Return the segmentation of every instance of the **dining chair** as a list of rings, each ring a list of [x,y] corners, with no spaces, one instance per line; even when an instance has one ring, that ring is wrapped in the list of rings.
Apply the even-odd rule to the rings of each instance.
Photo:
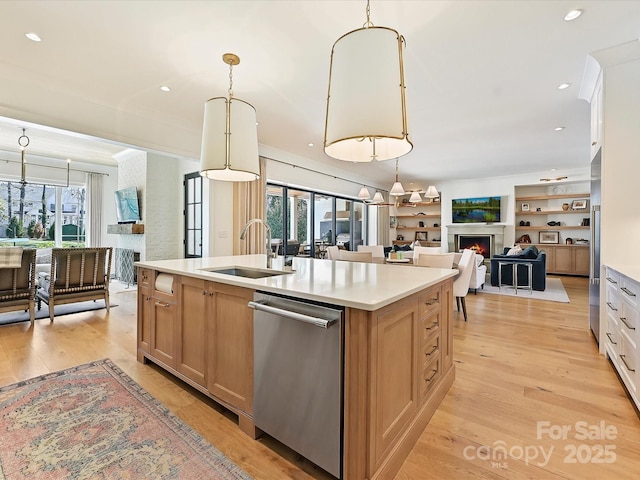
[[[471,274],[472,273],[473,263],[475,260],[475,252],[469,249],[465,249],[462,254],[457,267],[459,271],[458,276],[454,278],[453,287],[453,294],[456,298],[457,310],[460,311],[460,305],[462,305],[464,320],[467,321],[467,316],[465,298],[469,290]]]
[[[327,246],[326,251],[327,259],[332,260],[339,260],[340,258],[340,251],[338,246]]]
[[[420,254],[439,254],[443,253],[443,252],[441,247],[429,247],[415,246],[413,249],[413,257],[414,261],[417,261]]]
[[[371,252],[357,252],[342,250],[340,253],[340,260],[346,261],[359,262],[371,263],[373,257]]]
[[[384,246],[380,245],[358,245],[357,250],[359,252],[370,252],[372,253],[372,257],[384,258]]]
[[[418,255],[417,265],[420,266],[449,269],[453,268],[454,253],[434,254],[422,254],[424,253]]]

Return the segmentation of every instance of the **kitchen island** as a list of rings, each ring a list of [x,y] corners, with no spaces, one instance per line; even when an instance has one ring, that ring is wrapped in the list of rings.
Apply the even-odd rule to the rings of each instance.
[[[239,256],[138,262],[138,361],[152,361],[237,414],[239,427],[254,438],[260,434],[253,422],[253,311],[248,305],[256,290],[344,308],[344,366],[343,381],[342,478],[351,480],[393,478],[454,380],[452,353],[452,279],[457,271],[407,266],[334,261],[294,257],[294,272],[284,272],[282,256],[273,261],[273,270],[284,274],[260,278],[250,278],[211,271],[233,267],[266,272],[264,255]]]

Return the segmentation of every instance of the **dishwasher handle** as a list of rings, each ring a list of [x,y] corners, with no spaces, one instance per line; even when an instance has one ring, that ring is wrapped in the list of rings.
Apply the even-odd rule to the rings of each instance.
[[[313,325],[318,327],[327,329],[337,322],[337,320],[328,320],[299,313],[271,306],[266,303],[266,301],[249,301],[248,306],[253,309],[266,312]]]

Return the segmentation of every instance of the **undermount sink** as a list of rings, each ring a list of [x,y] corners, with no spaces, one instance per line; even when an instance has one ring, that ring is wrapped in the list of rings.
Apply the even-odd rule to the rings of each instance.
[[[206,268],[201,270],[213,273],[218,273],[222,274],[256,279],[289,274],[290,272],[278,271],[274,270],[270,271],[244,267],[225,267],[221,268]]]

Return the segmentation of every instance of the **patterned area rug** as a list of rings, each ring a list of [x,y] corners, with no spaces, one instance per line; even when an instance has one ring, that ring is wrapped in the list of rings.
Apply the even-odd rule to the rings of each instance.
[[[249,476],[150,395],[109,360],[105,359],[42,376],[0,388],[0,479],[12,480],[23,479],[193,479],[250,480]]]

